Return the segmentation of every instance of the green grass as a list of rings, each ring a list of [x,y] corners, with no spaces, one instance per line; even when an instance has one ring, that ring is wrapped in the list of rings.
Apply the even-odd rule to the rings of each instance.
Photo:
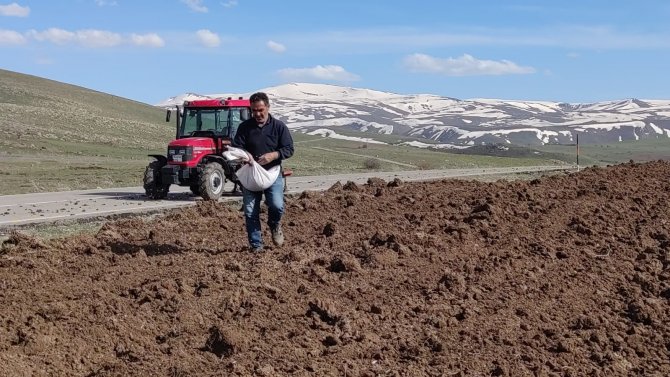
[[[580,145],[579,158],[580,165],[584,166],[616,164],[630,161],[641,162],[656,160],[670,160],[670,139],[665,138],[661,139],[653,139],[634,141],[629,141],[611,144],[585,145]],[[565,159],[576,163],[576,146],[546,145],[537,149],[548,152],[562,154],[567,157]]]
[[[149,160],[147,154],[164,152],[174,133],[174,125],[165,123],[165,111],[149,105],[74,86],[23,74],[0,70],[0,111],[3,115],[0,121],[4,136],[0,139],[0,194],[9,194],[61,190],[70,190],[102,187],[135,186],[140,185],[143,171]]]
[[[140,160],[105,158],[85,159],[73,159],[50,156],[43,159],[26,160],[6,158],[0,166],[0,194],[14,194],[32,192],[64,191],[88,188],[106,188],[142,185],[141,174],[147,164],[147,160]]]
[[[366,159],[373,158],[382,159],[380,170],[389,171],[424,169],[438,169],[484,167],[528,166],[537,165],[550,165],[563,163],[553,158],[547,158],[535,156],[529,157],[505,157],[461,154],[443,150],[438,151],[411,147],[377,144],[326,138],[318,139],[305,139],[305,141],[296,141],[296,149],[295,156],[286,162],[303,175],[311,175],[324,172],[329,173],[336,173],[366,171],[363,167]],[[395,164],[382,160],[391,160],[398,163]],[[409,164],[415,167],[405,166],[400,164]]]

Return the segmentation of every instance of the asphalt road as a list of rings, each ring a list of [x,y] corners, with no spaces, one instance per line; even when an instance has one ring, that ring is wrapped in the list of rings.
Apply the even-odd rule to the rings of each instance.
[[[138,212],[148,212],[189,205],[193,205],[199,198],[192,196],[188,188],[173,185],[167,198],[163,200],[147,200],[142,187],[131,187],[112,189],[99,189],[0,196],[0,229],[20,225],[72,220]],[[288,177],[288,193],[298,193],[309,190],[315,191],[328,189],[339,180],[343,184],[350,181],[360,184],[367,182],[368,178],[378,177],[388,181],[398,178],[404,181],[421,181],[455,177],[499,175],[569,169],[569,167],[545,166],[529,167],[487,168],[436,170],[419,170],[395,172],[381,172],[320,176]],[[228,194],[220,200],[241,200],[241,196]],[[228,184],[225,189],[232,189],[232,184]]]

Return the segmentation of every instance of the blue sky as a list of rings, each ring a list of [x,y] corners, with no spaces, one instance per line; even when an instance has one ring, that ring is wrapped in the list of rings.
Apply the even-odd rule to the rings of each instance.
[[[308,1],[292,0],[0,0],[0,68],[82,86],[151,104],[182,93],[242,93],[290,82],[316,82],[378,90],[404,94],[434,94],[462,99],[483,98],[589,102],[630,98],[670,100],[670,0],[569,0],[555,1],[503,0],[426,0],[422,1],[368,0]]]

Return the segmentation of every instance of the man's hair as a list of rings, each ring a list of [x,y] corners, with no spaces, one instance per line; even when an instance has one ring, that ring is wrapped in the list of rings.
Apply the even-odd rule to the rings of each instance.
[[[250,96],[250,103],[252,104],[259,101],[263,101],[265,105],[269,107],[270,103],[269,98],[267,94],[263,92],[256,92]]]

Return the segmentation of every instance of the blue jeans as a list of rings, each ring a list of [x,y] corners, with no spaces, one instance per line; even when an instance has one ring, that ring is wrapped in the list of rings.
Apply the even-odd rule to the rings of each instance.
[[[284,211],[284,179],[280,174],[274,183],[268,188],[261,192],[252,192],[243,187],[243,206],[249,245],[254,248],[263,246],[260,217],[260,203],[263,193],[265,196],[265,201],[268,208],[268,219],[267,223],[270,229],[275,229],[279,224]]]

